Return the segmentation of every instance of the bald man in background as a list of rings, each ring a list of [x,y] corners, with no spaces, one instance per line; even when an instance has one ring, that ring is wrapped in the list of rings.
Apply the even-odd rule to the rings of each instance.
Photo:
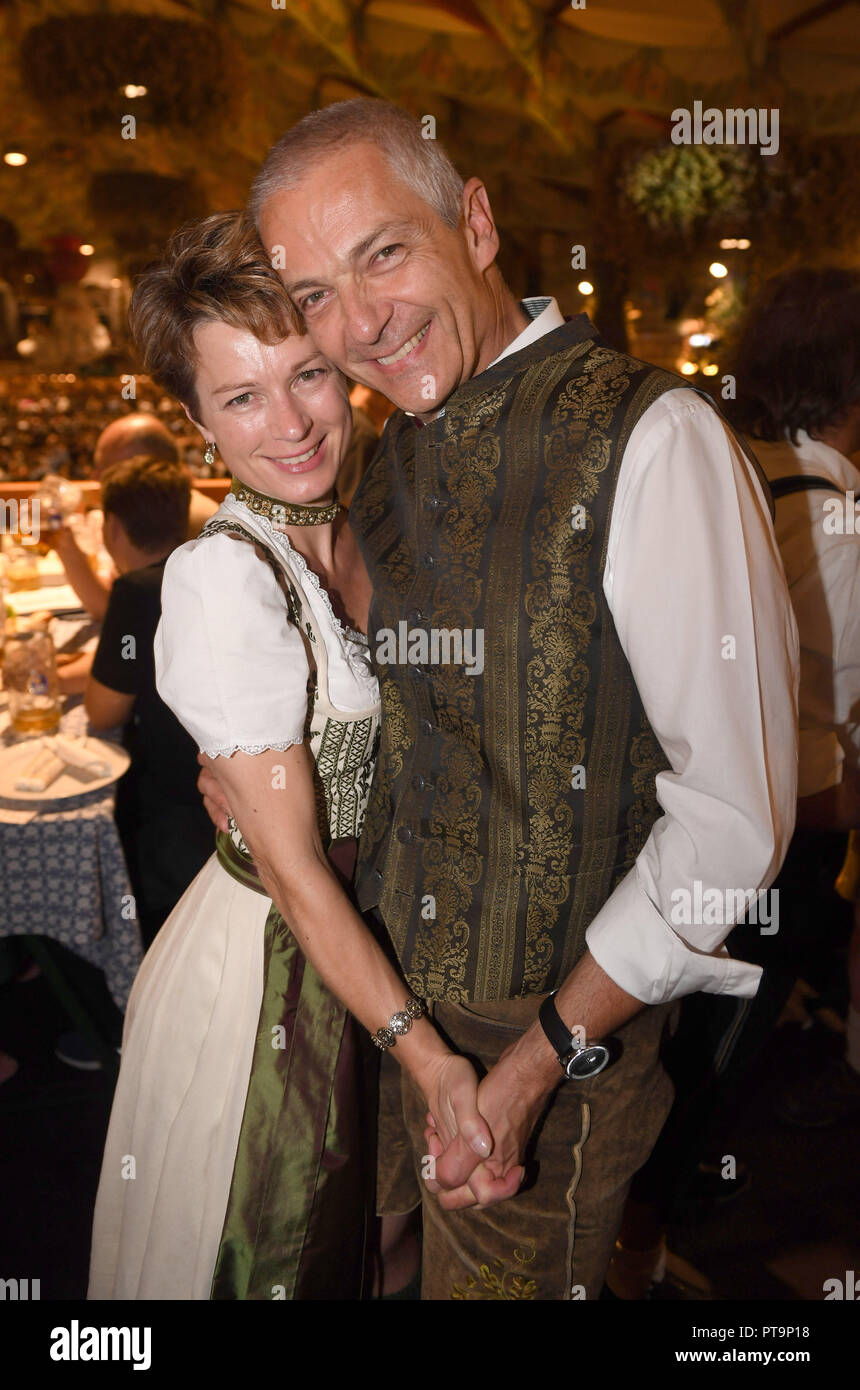
[[[173,462],[180,462],[180,452],[174,436],[157,417],[139,412],[133,412],[113,421],[100,434],[94,450],[95,478],[99,478],[106,469],[116,463],[135,457],[146,457]],[[65,569],[67,580],[89,613],[98,620],[104,619],[112,583],[107,583],[93,572],[86,554],[81,548],[71,528],[64,527],[50,535],[52,544]],[[187,538],[192,539],[197,536],[205,523],[217,510],[218,504],[192,487]],[[89,514],[93,526],[104,521],[100,509],[92,509]]]

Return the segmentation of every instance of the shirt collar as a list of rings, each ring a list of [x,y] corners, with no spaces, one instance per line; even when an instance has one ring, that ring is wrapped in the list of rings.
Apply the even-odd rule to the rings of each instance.
[[[546,334],[564,325],[565,320],[554,297],[545,296],[534,296],[519,301],[521,309],[529,317],[529,323],[487,367],[493,366],[500,361],[536,341]],[[442,407],[435,418],[440,418],[445,412]],[[404,411],[411,419],[415,413]],[[415,421],[420,425],[424,422]]]
[[[565,320],[554,297],[540,296],[520,300],[520,306],[530,319],[529,323],[521,332],[488,366],[493,366],[500,361],[536,341],[546,334],[564,325]]]

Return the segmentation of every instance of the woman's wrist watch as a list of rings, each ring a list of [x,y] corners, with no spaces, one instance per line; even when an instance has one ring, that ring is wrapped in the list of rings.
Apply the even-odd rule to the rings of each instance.
[[[539,1021],[548,1040],[555,1051],[566,1078],[571,1079],[586,1079],[596,1075],[603,1070],[610,1060],[609,1049],[602,1044],[581,1042],[566,1026],[559,1015],[554,1000],[558,990],[553,990],[543,1001],[539,1010]]]

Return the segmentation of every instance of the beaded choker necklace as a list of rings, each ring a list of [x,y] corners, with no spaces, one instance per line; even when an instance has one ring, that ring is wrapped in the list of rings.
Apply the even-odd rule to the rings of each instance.
[[[268,517],[274,524],[281,526],[318,526],[333,522],[340,511],[341,505],[338,501],[323,507],[294,504],[269,496],[247,486],[234,477],[230,489],[232,494],[255,514]]]

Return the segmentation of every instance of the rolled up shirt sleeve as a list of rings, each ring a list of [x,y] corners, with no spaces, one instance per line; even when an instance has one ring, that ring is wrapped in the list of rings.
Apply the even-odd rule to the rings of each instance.
[[[658,1004],[697,991],[750,997],[757,991],[761,968],[729,957],[723,943],[745,907],[775,879],[793,830],[796,809],[798,653],[797,630],[766,501],[744,452],[714,410],[693,392],[681,389],[668,393],[646,411],[632,433],[621,465],[608,543],[604,591],[647,716],[672,768],[655,779],[662,811],[634,865],[587,928],[586,942],[597,963],[619,986],[646,1004]],[[769,936],[778,922],[772,901],[761,905],[761,922]]]

